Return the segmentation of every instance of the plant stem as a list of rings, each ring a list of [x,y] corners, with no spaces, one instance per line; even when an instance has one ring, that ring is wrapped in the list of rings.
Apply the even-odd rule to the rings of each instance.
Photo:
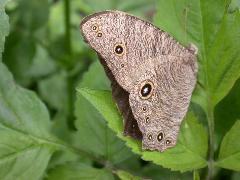
[[[207,180],[211,180],[213,178],[214,172],[214,147],[215,143],[214,134],[214,109],[212,104],[211,101],[208,101],[208,107],[207,118],[208,122],[209,138],[209,156],[208,160],[209,158],[208,165],[208,171]]]
[[[65,32],[66,48],[68,55],[71,55],[72,53],[71,38],[71,31],[70,16],[70,0],[64,0],[64,6],[65,10],[64,8],[65,16]]]
[[[65,36],[66,50],[68,59],[67,59],[69,63],[68,70],[70,69],[71,72],[72,64],[73,64],[72,61],[73,56],[72,55],[72,51],[71,32],[71,27],[70,4],[70,0],[64,0],[64,4],[65,20]],[[70,76],[68,76],[68,97],[68,105],[69,109],[68,118],[68,124],[69,124],[71,129],[74,129],[73,120],[74,122],[74,115],[73,117],[74,109],[74,99],[75,95],[74,90],[75,90],[74,85],[74,79]]]

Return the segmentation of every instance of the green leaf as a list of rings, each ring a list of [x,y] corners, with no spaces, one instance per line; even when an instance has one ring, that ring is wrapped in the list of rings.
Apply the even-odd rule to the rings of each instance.
[[[5,6],[7,2],[7,0],[1,0],[0,3],[0,60],[1,62],[2,54],[2,53],[4,50],[5,37],[8,35],[9,31],[9,26],[8,17],[5,12]]]
[[[28,71],[29,71],[32,66],[36,51],[37,51],[37,44],[36,39],[39,38],[37,32],[41,28],[46,24],[48,20],[49,2],[48,0],[40,0],[42,1],[34,0],[19,0],[16,7],[10,14],[10,18],[12,19],[11,26],[11,31],[7,39],[5,46],[5,51],[3,55],[3,60],[13,74],[17,82],[22,85],[26,86],[30,84],[32,80],[30,75]]]
[[[117,164],[117,167],[121,170],[125,170],[129,172],[131,172],[137,175],[144,176],[138,172],[142,172],[143,165],[147,164],[148,163],[142,160],[141,159],[139,155],[135,154],[132,154],[134,155],[129,158],[125,160],[120,163]]]
[[[240,1],[238,0],[231,0],[231,2],[229,6],[229,11],[231,12],[235,11],[240,8]]]
[[[122,180],[142,180],[142,178],[140,177],[135,176],[127,172],[122,170],[118,170],[116,173],[118,177]]]
[[[169,169],[163,168],[154,164],[150,164],[146,166],[141,170],[141,176],[144,177],[151,179],[164,180],[192,180],[192,174],[191,172],[187,172],[183,173],[170,171]]]
[[[240,105],[240,79],[238,79],[234,86],[229,93],[223,100],[218,103],[215,109],[214,116],[215,114],[215,121],[217,122],[215,125],[215,129],[216,133],[220,136],[218,140],[222,140],[222,136],[232,127],[236,120],[236,119],[240,119],[240,113],[239,109]]]
[[[216,163],[216,165],[220,167],[237,171],[240,171],[240,140],[239,142],[240,134],[240,120],[237,120],[235,124],[233,126],[225,136],[221,144],[218,160]]]
[[[60,109],[54,116],[52,119],[52,126],[51,130],[52,134],[53,134],[62,140],[63,140],[69,144],[73,143],[72,142],[72,139],[73,131],[70,130],[67,119],[67,115],[63,112]]]
[[[224,97],[225,97],[230,90],[233,86],[235,82],[240,76],[240,30],[240,13],[238,10],[237,12],[229,15],[225,15],[222,20],[221,26],[212,45],[212,51],[209,52],[209,58],[207,67],[208,72],[207,70],[210,91],[212,95],[214,104],[216,104]]]
[[[50,107],[62,112],[66,114],[68,111],[68,93],[67,78],[67,74],[65,71],[61,71],[53,74],[42,80],[38,81],[38,87],[41,97],[47,102]]]
[[[57,166],[48,173],[47,180],[68,180],[72,179],[87,180],[114,180],[114,178],[112,174],[109,170],[103,169],[97,169],[87,165],[78,163],[68,163],[66,164]]]
[[[16,81],[22,85],[28,85],[30,82],[30,78],[27,72],[30,68],[34,58],[36,50],[36,46],[35,42],[32,37],[32,36],[24,34],[22,34],[18,32],[11,32],[7,39],[5,46],[5,50],[3,56],[3,61],[8,67],[13,74]]]
[[[161,0],[158,3],[158,10],[155,19],[155,24],[157,25],[171,34],[178,40],[187,46],[191,42],[197,45],[199,49],[198,62],[199,66],[198,81],[202,86],[197,86],[197,89],[193,96],[193,100],[202,106],[206,112],[206,107],[210,105],[214,106],[225,96],[233,86],[235,82],[240,76],[240,27],[240,14],[238,9],[231,13],[227,11],[228,6],[227,1],[223,0],[216,1],[214,0],[180,0],[178,1],[172,0],[167,1]]]
[[[240,178],[240,173],[238,172],[234,172],[232,176],[231,180],[239,180]]]
[[[85,156],[82,156],[78,154],[74,153],[70,151],[59,151],[55,152],[51,158],[51,159],[48,165],[48,172],[52,172],[51,171],[51,169],[57,166],[62,165],[67,163],[76,162],[80,162],[88,165],[92,165],[92,160]],[[46,175],[47,173],[47,172],[45,173]]]
[[[6,129],[6,127],[1,124],[0,129],[0,133],[1,137],[0,142],[0,178],[6,180],[17,179],[21,180],[30,179],[35,180],[39,179],[43,175],[46,168],[48,164],[50,158],[53,152],[52,148],[46,145],[38,143],[30,137],[26,137],[21,133],[19,133],[13,130]]]
[[[37,44],[35,56],[34,55],[32,63],[30,66],[28,70],[26,70],[26,74],[28,77],[37,78],[41,77],[46,76],[56,71],[56,64],[52,58],[49,55],[46,49],[38,45]]]
[[[0,138],[0,179],[17,179],[21,180],[30,179],[38,179],[42,176],[50,158],[53,152],[58,148],[55,142],[55,138],[50,135],[50,121],[48,111],[44,105],[37,97],[34,93],[22,88],[15,84],[12,76],[5,66],[1,62],[0,67]]]
[[[108,9],[115,9],[131,13],[138,16],[145,17],[147,13],[153,11],[155,3],[154,4],[154,0],[147,0],[149,1],[141,0],[136,1],[134,0],[125,0],[121,1],[113,0],[103,0],[102,3],[98,3],[98,1],[96,0],[89,1],[85,0],[81,1],[78,1],[79,7],[79,9],[87,14],[93,13],[95,12],[102,11]]]
[[[88,71],[84,74],[82,79],[79,85],[79,87],[87,87],[97,89],[105,90],[109,90],[110,88],[110,83],[107,77],[106,76],[103,68],[99,62],[100,61],[96,61],[90,66]]]
[[[103,156],[104,159],[109,161],[112,163],[118,163],[125,160],[125,159],[129,158],[132,154],[128,148],[124,144],[108,127],[106,122],[95,108],[82,96],[78,93],[77,100],[75,106],[75,114],[77,118],[75,122],[76,127],[78,131],[75,136],[76,146],[80,147],[85,150],[93,153],[97,156]],[[89,71],[85,73],[79,87],[86,87],[104,89],[109,89],[109,82],[106,76],[102,67],[99,62],[95,62],[90,66]]]
[[[192,113],[188,114],[185,121],[182,124],[181,130],[178,141],[176,147],[170,149],[162,153],[154,151],[155,152],[142,151],[140,141],[135,140],[129,137],[126,137],[122,135],[123,129],[122,118],[118,111],[116,106],[112,99],[110,91],[91,90],[86,88],[82,88],[77,91],[81,94],[97,109],[108,122],[109,127],[119,135],[117,136],[126,141],[127,146],[131,148],[133,152],[138,154],[142,156],[142,159],[149,161],[153,161],[154,163],[173,170],[186,171],[205,167],[207,164],[206,160],[205,160],[207,152],[207,135],[205,130],[201,124],[197,123],[196,119]]]
[[[49,12],[49,5],[50,5],[48,0],[40,0],[42,1],[36,0],[30,0],[32,1],[26,0],[20,0],[19,3],[17,14],[18,18],[18,27],[19,25],[26,28],[31,31],[34,31],[46,24],[48,20]],[[27,12],[26,10],[27,8]]]

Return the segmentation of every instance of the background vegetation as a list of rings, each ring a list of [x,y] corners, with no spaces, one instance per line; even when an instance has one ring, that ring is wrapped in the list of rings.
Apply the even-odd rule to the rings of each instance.
[[[240,0],[234,0],[147,0],[102,0],[0,0],[0,179],[6,180],[65,179],[139,179],[143,178],[158,179],[240,179],[240,111]],[[140,142],[122,136],[122,120],[111,97],[110,84],[94,53],[83,41],[79,31],[79,25],[82,18],[92,13],[108,9],[116,9],[124,11],[151,21],[157,26],[173,35],[177,40],[186,45],[191,41],[199,47],[198,62],[199,66],[198,83],[193,95],[189,111],[182,125],[177,146],[163,153],[142,151]]]

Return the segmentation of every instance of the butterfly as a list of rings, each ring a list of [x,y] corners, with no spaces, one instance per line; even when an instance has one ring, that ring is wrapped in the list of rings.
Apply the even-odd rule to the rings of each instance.
[[[176,145],[181,122],[186,114],[196,82],[197,76],[197,47],[191,43],[187,48],[183,46],[167,33],[151,24],[134,16],[118,11],[103,11],[88,16],[81,21],[80,29],[85,41],[96,51],[108,77],[112,83],[112,94],[123,117],[124,129],[124,134],[131,137],[142,140],[142,148],[145,150],[156,150],[162,152]]]

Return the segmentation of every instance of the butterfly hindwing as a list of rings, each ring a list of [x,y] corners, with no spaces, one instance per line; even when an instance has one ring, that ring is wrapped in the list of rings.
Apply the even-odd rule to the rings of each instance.
[[[189,56],[182,57],[170,55],[162,55],[157,58],[148,60],[150,62],[140,68],[148,69],[144,73],[138,74],[138,78],[130,93],[129,99],[131,108],[135,118],[137,120],[139,128],[143,134],[143,148],[146,149],[163,151],[169,147],[173,147],[176,143],[179,129],[182,121],[187,111],[190,101],[192,92],[195,86],[196,80],[196,69],[197,71],[196,59],[190,53]]]

